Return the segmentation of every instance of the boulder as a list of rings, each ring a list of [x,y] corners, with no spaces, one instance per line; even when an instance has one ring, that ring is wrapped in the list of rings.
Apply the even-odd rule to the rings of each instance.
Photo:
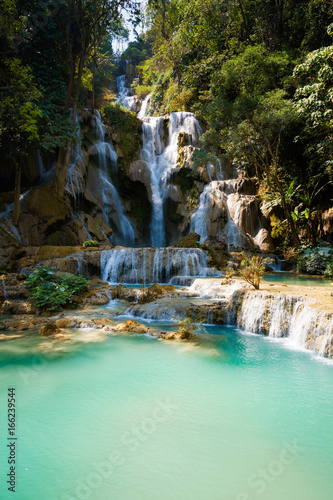
[[[57,325],[56,323],[48,323],[44,326],[43,326],[40,328],[38,333],[43,336],[50,336],[61,333],[61,331]]]
[[[56,194],[54,190],[51,187],[44,186],[31,189],[24,198],[22,204],[22,212],[26,212],[29,214],[35,215],[39,220],[47,221],[55,216],[64,220],[70,217],[70,207],[63,198]]]
[[[201,245],[199,244],[200,240],[200,235],[196,233],[189,233],[188,235],[180,239],[174,246],[174,247],[179,248],[197,248]]]
[[[140,292],[139,301],[144,303],[151,302],[164,295],[172,293],[176,291],[176,288],[172,285],[160,285],[156,283],[150,287],[146,288]]]
[[[97,291],[90,297],[85,299],[85,301],[84,301],[86,305],[93,305],[100,306],[108,304],[110,301],[110,295],[107,291],[103,290],[99,291]]]
[[[61,329],[64,328],[75,328],[77,324],[75,320],[70,318],[60,318],[55,321],[56,326]]]
[[[11,330],[23,331],[28,330],[34,328],[34,325],[25,320],[20,320],[22,321],[15,321],[11,322],[8,326],[8,329]]]
[[[133,320],[129,320],[127,321],[119,324],[115,326],[115,330],[121,332],[131,332],[135,333],[144,334],[149,332],[149,328],[148,327]]]
[[[36,313],[36,309],[30,302],[17,300],[5,300],[1,306],[0,307],[0,313],[3,314],[16,314],[20,315],[27,314],[32,314]]]

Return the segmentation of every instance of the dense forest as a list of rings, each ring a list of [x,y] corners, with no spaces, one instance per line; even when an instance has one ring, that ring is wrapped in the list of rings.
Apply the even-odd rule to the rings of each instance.
[[[332,144],[333,120],[333,3],[320,0],[222,0],[150,0],[146,3],[124,0],[46,0],[38,3],[28,0],[3,0],[0,5],[0,150],[3,190],[10,191],[15,187],[14,226],[19,220],[19,201],[22,166],[33,152],[39,151],[46,162],[57,161],[53,190],[63,197],[71,146],[81,140],[77,127],[77,109],[100,109],[104,117],[121,107],[116,102],[115,79],[117,75],[117,59],[130,61],[133,72],[131,80],[132,93],[142,99],[151,93],[149,115],[163,115],[177,111],[195,112],[203,128],[200,143],[190,163],[194,179],[206,161],[229,161],[244,178],[255,179],[258,199],[270,222],[271,232],[277,251],[286,252],[308,245],[315,247],[320,240],[331,241],[333,215],[332,202],[333,153]],[[121,55],[114,53],[112,41],[118,38],[126,39],[128,32],[123,15],[132,22],[136,38]]]

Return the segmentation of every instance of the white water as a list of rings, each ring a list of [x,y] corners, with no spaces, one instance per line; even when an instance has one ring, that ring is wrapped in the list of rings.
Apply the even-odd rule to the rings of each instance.
[[[166,243],[166,238],[164,220],[164,203],[167,197],[169,180],[176,169],[178,152],[178,136],[180,132],[185,132],[191,135],[191,143],[196,146],[202,131],[198,121],[192,113],[180,112],[170,114],[169,123],[169,132],[166,147],[165,144],[164,129],[165,121],[164,117],[147,117],[143,119],[143,148],[140,153],[141,160],[145,162],[150,172],[151,195],[152,211],[151,236],[151,242],[153,247],[163,247]]]
[[[136,111],[137,103],[137,97],[128,95],[130,94],[130,89],[125,86],[126,80],[126,75],[122,75],[118,77],[117,76],[118,98],[117,102],[131,111],[134,112]]]
[[[101,278],[105,281],[112,283],[139,283],[143,277],[146,283],[165,283],[170,281],[172,277],[177,275],[190,276],[219,276],[221,273],[207,267],[207,256],[205,252],[200,249],[150,248],[129,248],[127,249],[118,249],[106,250],[101,253]]]
[[[141,108],[137,116],[142,121],[147,114],[147,113],[150,102],[150,101],[152,94],[150,94],[146,96],[142,103]]]
[[[104,219],[107,224],[111,218],[117,230],[115,237],[115,243],[127,246],[134,246],[135,238],[133,227],[125,214],[121,199],[116,188],[112,182],[109,173],[109,165],[115,173],[117,170],[117,155],[111,142],[106,141],[105,125],[103,125],[99,111],[95,111],[93,122],[94,129],[97,137],[97,140],[89,150],[90,155],[97,154],[98,158],[99,167],[96,171],[96,185],[99,192],[97,197],[100,201]]]
[[[219,188],[220,184],[219,181],[212,181],[206,185],[203,192],[200,197],[198,207],[196,213],[192,216],[191,223],[191,227],[190,231],[199,234],[202,242],[206,240],[208,236],[208,225],[210,224],[212,212],[217,204],[218,206],[217,208],[226,204],[226,196]]]

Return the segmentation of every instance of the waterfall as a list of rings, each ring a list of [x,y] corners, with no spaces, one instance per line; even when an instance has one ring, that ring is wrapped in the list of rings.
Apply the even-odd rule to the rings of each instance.
[[[227,180],[213,180],[204,187],[204,190],[200,196],[198,206],[191,219],[191,231],[200,234],[202,244],[210,235],[214,237],[218,234],[224,237],[228,251],[233,250],[240,250],[247,246],[256,244],[260,247],[261,237],[261,231],[265,231],[262,227],[260,218],[260,214],[258,204],[254,196],[241,194],[237,193],[243,185],[235,179]],[[220,173],[216,172],[214,167],[215,176],[223,177],[222,169],[220,169]],[[212,165],[209,171],[212,172]],[[250,239],[248,235],[253,236]]]
[[[133,112],[135,112],[137,107],[137,98],[134,96],[130,96],[130,89],[125,86],[126,82],[126,74],[125,74],[118,77],[117,78],[118,98],[117,102],[128,109]]]
[[[152,94],[150,94],[146,96],[142,103],[140,111],[137,116],[141,120],[143,120],[147,113],[150,102],[150,101]]]
[[[203,192],[200,197],[199,201],[199,205],[196,212],[194,214],[191,219],[191,232],[194,232],[200,235],[201,240],[203,243],[208,236],[208,226],[211,222],[211,215],[212,217],[211,209],[214,209],[215,206],[221,206],[225,205],[226,197],[219,188],[219,181],[212,181],[206,185]]]
[[[180,132],[186,132],[190,136],[192,144],[196,145],[202,132],[201,128],[195,116],[191,113],[181,112],[171,113],[169,119],[169,134],[167,146],[165,146],[164,129],[165,121],[164,117],[147,117],[143,118],[143,147],[140,153],[140,159],[145,162],[150,172],[151,182],[152,219],[151,226],[151,239],[153,247],[161,247],[165,246],[166,242],[164,219],[164,203],[167,197],[168,191],[168,184],[172,174],[176,169],[178,153],[178,136]]]
[[[273,338],[282,337],[286,337],[288,345],[293,348],[300,349],[308,349],[315,350],[324,355],[333,335],[333,315],[324,311],[321,311],[308,306],[304,298],[302,297],[283,295],[279,296],[257,292],[247,293],[236,291],[231,298],[229,306],[231,313],[231,323],[236,324],[243,329],[255,333],[261,333]]]
[[[129,219],[125,216],[123,205],[117,190],[112,182],[110,178],[108,167],[110,164],[112,171],[117,172],[117,155],[111,142],[106,142],[105,126],[103,125],[99,111],[95,111],[95,115],[93,119],[93,126],[96,134],[97,140],[89,150],[90,154],[97,154],[99,166],[95,174],[96,178],[96,188],[99,191],[97,195],[100,202],[104,220],[108,224],[111,218],[116,228],[115,243],[127,246],[134,246],[135,238],[134,231]]]
[[[139,283],[143,277],[146,283],[168,283],[175,275],[188,276],[220,276],[221,272],[208,268],[206,253],[200,249],[157,248],[126,248],[124,249],[118,249],[106,250],[101,253],[101,278],[105,281],[113,283]]]

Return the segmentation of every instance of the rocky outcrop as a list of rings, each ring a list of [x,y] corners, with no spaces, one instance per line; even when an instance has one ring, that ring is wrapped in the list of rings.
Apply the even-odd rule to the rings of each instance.
[[[149,332],[149,328],[148,327],[133,320],[129,320],[127,321],[119,324],[114,327],[114,330],[118,332],[127,333],[134,333],[145,334]]]

